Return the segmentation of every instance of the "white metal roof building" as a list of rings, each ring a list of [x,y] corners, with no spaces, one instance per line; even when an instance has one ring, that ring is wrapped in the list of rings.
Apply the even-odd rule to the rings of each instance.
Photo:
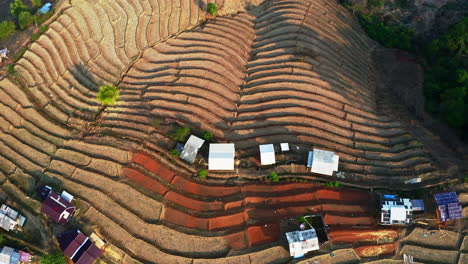
[[[309,151],[308,162],[308,167],[311,167],[311,172],[321,174],[332,176],[334,171],[338,171],[339,156],[333,152],[314,148],[313,151]]]
[[[381,216],[380,223],[383,225],[404,225],[411,224],[413,220],[413,213],[411,200],[406,198],[400,198],[395,195],[383,195],[381,198]]]
[[[193,135],[191,135],[187,141],[181,153],[180,158],[187,161],[191,163],[194,161],[199,150],[205,141],[206,140],[204,140]]]
[[[290,255],[295,258],[299,258],[303,256],[308,252],[320,249],[319,248],[319,241],[315,229],[311,228],[306,230],[300,231],[287,232],[286,235],[289,245]]]
[[[289,148],[289,144],[287,143],[280,143],[281,151],[285,152],[283,151],[287,151],[291,150]]]
[[[0,207],[0,227],[7,231],[13,230],[14,229],[18,226],[22,227],[26,219],[16,211],[9,207],[4,204]]]
[[[4,246],[0,253],[0,264],[10,264],[11,257],[15,250],[14,249],[10,247]]]
[[[208,170],[234,170],[234,166],[235,148],[233,143],[212,143],[209,147]]]
[[[274,145],[272,144],[265,144],[263,145],[259,145],[260,153],[261,164],[264,165],[269,165],[274,164],[276,163],[275,156]]]

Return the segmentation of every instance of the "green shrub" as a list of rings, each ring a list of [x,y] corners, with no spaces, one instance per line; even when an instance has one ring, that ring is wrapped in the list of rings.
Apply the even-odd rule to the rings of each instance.
[[[210,15],[215,16],[216,16],[218,12],[218,8],[216,4],[214,3],[209,3],[207,6],[207,11]]]
[[[66,264],[67,262],[66,258],[65,257],[61,252],[57,251],[54,252],[43,256],[42,256],[40,260],[40,264]]]
[[[328,187],[332,187],[336,188],[341,186],[341,184],[337,181],[330,181],[332,182],[328,182],[324,184]]]
[[[180,142],[185,142],[185,141],[187,137],[190,133],[190,128],[186,126],[184,127],[178,127],[173,130],[170,134],[169,137],[174,140]]]
[[[6,40],[16,31],[15,28],[16,27],[14,22],[10,21],[2,21],[4,22],[0,22],[0,40]]]
[[[28,26],[34,22],[34,16],[28,11],[24,11],[20,13],[18,17],[18,24],[20,29],[23,30]]]
[[[373,8],[383,8],[384,4],[384,0],[369,0],[369,2],[368,2],[370,7]]]
[[[34,17],[35,21],[35,24],[38,25],[42,24],[46,21],[51,17],[52,17],[54,13],[54,9],[51,9],[50,11],[45,14],[40,13],[35,15]]]
[[[13,55],[13,62],[17,62],[24,54],[27,50],[28,47],[27,46],[23,46],[17,53]]]
[[[42,5],[42,1],[40,0],[31,0],[32,6],[35,8],[41,7]]]
[[[174,157],[179,157],[181,153],[176,149],[173,149],[168,152]]]
[[[426,110],[446,122],[452,127],[458,130],[465,139],[468,139],[467,133],[462,133],[468,129],[468,106],[464,103],[468,101],[468,72],[465,59],[468,53],[468,16],[459,23],[451,27],[445,36],[434,40],[427,46],[425,54],[426,60],[425,70],[424,91],[426,99]]]
[[[207,141],[207,142],[211,142],[213,138],[213,134],[212,133],[208,131],[204,131],[203,135],[203,139]]]
[[[113,85],[102,85],[97,95],[97,100],[103,105],[114,105],[118,99],[120,94],[119,89],[119,88]]]
[[[381,21],[375,16],[363,14],[359,14],[358,17],[361,25],[370,38],[374,39],[384,46],[388,48],[397,48],[407,50],[414,50],[414,39],[415,31],[401,26],[393,25],[387,25]]]
[[[33,41],[37,41],[36,40],[49,29],[48,25],[41,25],[39,29],[39,32],[35,33],[34,32],[31,36],[31,40]]]
[[[29,13],[29,8],[24,4],[22,0],[14,0],[14,2],[10,4],[10,12],[14,17],[18,18],[21,13],[25,11],[28,11]]]
[[[277,173],[275,172],[271,172],[268,178],[270,180],[273,182],[279,182],[279,177]]]
[[[208,171],[205,169],[201,169],[203,170],[199,170],[197,174],[199,178],[202,178],[203,179],[207,177]]]

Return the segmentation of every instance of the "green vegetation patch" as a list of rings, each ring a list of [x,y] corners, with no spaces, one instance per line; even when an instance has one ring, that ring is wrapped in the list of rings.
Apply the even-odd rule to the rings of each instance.
[[[40,260],[40,264],[66,264],[67,262],[66,258],[61,252],[57,251],[54,252],[43,256],[42,256]]]
[[[277,182],[279,182],[279,177],[277,173],[275,172],[271,172],[269,176],[266,178],[269,180],[276,183]]]
[[[395,25],[388,25],[381,21],[376,16],[365,14],[358,14],[359,21],[361,25],[368,35],[373,39],[377,41],[382,45],[388,48],[397,48],[405,50],[414,50],[414,41],[415,31],[401,26]]]
[[[214,3],[209,3],[207,6],[207,11],[210,15],[215,16],[216,16],[218,12],[218,8],[216,4]]]
[[[169,137],[174,140],[180,142],[185,142],[186,139],[190,133],[190,128],[186,126],[182,127],[178,127],[173,130],[170,134]]]
[[[23,12],[29,12],[29,10],[28,6],[25,5],[22,0],[14,0],[14,2],[10,4],[10,12],[15,18],[19,18],[19,15]]]
[[[432,41],[428,46],[426,50],[425,77],[424,85],[426,101],[426,110],[446,122],[452,127],[461,131],[467,131],[468,127],[468,61],[465,59],[468,54],[468,17],[465,17],[461,22],[451,27],[447,34],[440,38]]]
[[[208,131],[204,131],[203,135],[203,139],[208,142],[211,142],[213,138],[213,134],[212,133]]]
[[[10,21],[2,21],[4,22],[0,22],[0,40],[6,40],[16,31],[15,27],[16,27],[14,22]]]
[[[120,95],[119,88],[113,85],[102,85],[97,95],[97,100],[103,105],[115,105]]]
[[[203,179],[207,177],[208,171],[205,169],[201,169],[203,170],[199,170],[197,173],[197,175],[198,177]]]
[[[168,152],[174,157],[179,157],[181,153],[176,149],[173,149]]]

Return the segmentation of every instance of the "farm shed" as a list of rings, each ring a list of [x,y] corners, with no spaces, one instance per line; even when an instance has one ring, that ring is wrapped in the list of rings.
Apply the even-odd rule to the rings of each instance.
[[[289,245],[290,255],[295,258],[299,258],[304,256],[308,252],[320,249],[319,248],[319,241],[315,230],[312,228],[305,230],[301,231],[297,231],[287,232],[286,235]]]
[[[259,145],[260,152],[260,156],[261,164],[264,165],[268,165],[275,164],[276,162],[275,157],[275,153],[273,144],[266,144],[262,145]]]
[[[197,154],[204,142],[204,140],[193,135],[191,135],[187,141],[181,153],[180,158],[187,161],[191,163],[195,160]]]
[[[311,167],[311,172],[321,174],[332,176],[334,171],[338,171],[339,156],[333,152],[314,148],[313,151],[309,151],[307,167]]]
[[[445,193],[439,193],[434,195],[435,200],[437,205],[437,209],[439,221],[443,222],[462,218],[462,211],[463,209],[458,199],[456,192],[447,192]]]
[[[25,217],[21,215],[16,211],[9,207],[4,204],[0,207],[0,227],[7,231],[15,230],[18,226],[21,227],[23,226],[26,219]]]
[[[235,148],[233,143],[214,143],[210,145],[209,149],[208,170],[234,170],[234,166]]]
[[[380,201],[381,211],[380,224],[385,225],[407,225],[413,223],[413,212],[411,200],[406,198],[401,198],[396,195],[382,195]]]

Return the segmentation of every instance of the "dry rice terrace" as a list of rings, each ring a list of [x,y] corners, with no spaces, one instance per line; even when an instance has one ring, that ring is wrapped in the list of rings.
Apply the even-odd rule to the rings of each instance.
[[[0,76],[0,174],[3,184],[22,199],[31,194],[37,184],[55,178],[84,205],[78,220],[93,227],[132,258],[145,263],[284,263],[290,262],[288,250],[281,246],[280,219],[312,212],[322,212],[331,228],[330,239],[340,248],[339,258],[350,262],[397,253],[399,230],[376,230],[368,192],[342,189],[330,190],[311,183],[262,184],[235,182],[232,178],[258,178],[265,175],[251,167],[235,173],[210,173],[207,181],[193,180],[196,168],[178,161],[168,162],[168,151],[175,145],[166,132],[171,124],[188,125],[195,131],[211,130],[217,141],[235,142],[240,159],[256,158],[259,143],[289,142],[305,150],[315,146],[335,151],[340,157],[340,169],[352,175],[349,182],[367,186],[399,184],[409,177],[421,177],[426,182],[440,182],[457,175],[457,161],[453,153],[437,140],[422,140],[403,122],[386,113],[392,106],[378,100],[376,88],[380,78],[372,56],[379,46],[368,38],[350,13],[333,1],[319,0],[232,1],[180,0],[64,0],[57,15],[50,21],[49,30],[30,46],[24,55],[14,66],[18,74],[16,80],[10,76]],[[103,107],[95,100],[100,84],[117,84],[121,89],[121,97],[115,106]],[[221,9],[217,18],[211,18],[206,12],[207,2],[216,2]],[[432,149],[443,150],[435,156]],[[294,177],[308,177],[305,172]],[[369,246],[375,240],[381,244]]]

